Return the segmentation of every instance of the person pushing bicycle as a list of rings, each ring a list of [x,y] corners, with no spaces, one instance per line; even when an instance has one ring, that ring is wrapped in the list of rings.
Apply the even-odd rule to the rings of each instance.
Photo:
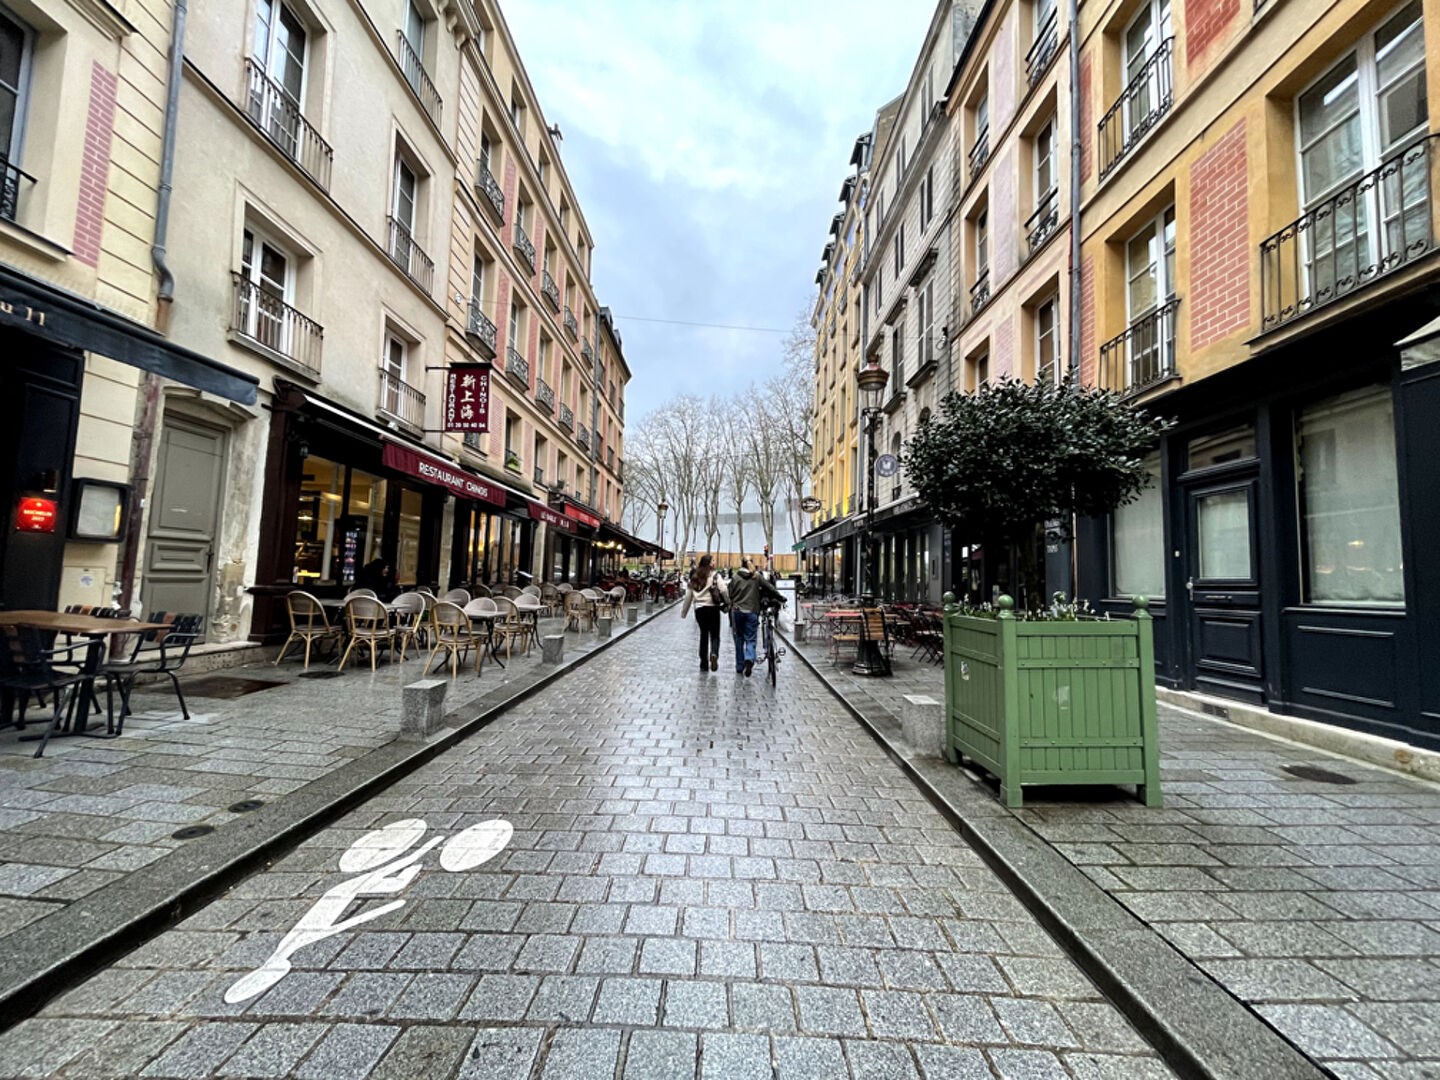
[[[751,675],[756,658],[756,643],[761,605],[766,602],[783,605],[787,602],[778,589],[761,575],[755,572],[748,558],[743,560],[740,569],[735,572],[729,583],[729,598],[731,605],[732,630],[735,644],[737,674]]]

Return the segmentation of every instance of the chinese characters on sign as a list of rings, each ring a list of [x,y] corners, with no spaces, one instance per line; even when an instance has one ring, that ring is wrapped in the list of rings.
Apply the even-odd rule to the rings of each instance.
[[[482,433],[488,432],[488,413],[489,367],[484,365],[453,365],[446,372],[444,407],[444,428],[445,432]]]

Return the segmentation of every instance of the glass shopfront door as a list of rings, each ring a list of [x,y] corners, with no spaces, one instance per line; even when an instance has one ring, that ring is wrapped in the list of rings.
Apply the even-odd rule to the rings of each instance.
[[[1186,595],[1190,611],[1190,679],[1196,690],[1256,701],[1263,701],[1259,550],[1256,529],[1258,476],[1252,474],[1190,486],[1186,493],[1189,522],[1189,558],[1187,568]]]

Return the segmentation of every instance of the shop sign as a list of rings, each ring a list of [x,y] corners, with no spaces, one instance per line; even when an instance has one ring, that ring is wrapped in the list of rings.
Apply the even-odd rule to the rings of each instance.
[[[444,487],[460,497],[504,506],[505,498],[504,490],[459,467],[399,445],[386,441],[383,450],[382,462],[387,467]]]
[[[446,371],[444,403],[444,431],[451,433],[488,433],[489,381],[490,369],[488,365],[453,365]]]
[[[552,510],[538,503],[532,501],[527,503],[528,511],[532,520],[544,523],[567,532],[574,532],[573,524],[567,517]]]
[[[596,528],[601,525],[601,519],[597,516],[567,503],[564,507],[564,513],[569,517],[583,524]]]
[[[19,502],[16,521],[17,531],[43,533],[54,533],[57,519],[57,504],[55,500],[37,497],[22,497]]]

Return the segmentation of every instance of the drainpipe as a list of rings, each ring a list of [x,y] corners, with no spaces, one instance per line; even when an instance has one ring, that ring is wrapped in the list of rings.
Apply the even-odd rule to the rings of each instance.
[[[173,187],[173,173],[180,90],[183,74],[184,52],[184,35],[187,12],[187,0],[175,0],[169,60],[169,66],[154,236],[151,252],[153,264],[159,276],[157,295],[157,331],[168,334],[171,307],[174,298],[175,278],[166,261],[166,245],[170,204]]]
[[[1068,55],[1071,81],[1070,100],[1071,151],[1070,160],[1070,228],[1071,242],[1070,261],[1070,371],[1072,384],[1078,385],[1080,372],[1082,267],[1081,262],[1081,104],[1079,95],[1080,57],[1078,30],[1078,0],[1068,0]]]

